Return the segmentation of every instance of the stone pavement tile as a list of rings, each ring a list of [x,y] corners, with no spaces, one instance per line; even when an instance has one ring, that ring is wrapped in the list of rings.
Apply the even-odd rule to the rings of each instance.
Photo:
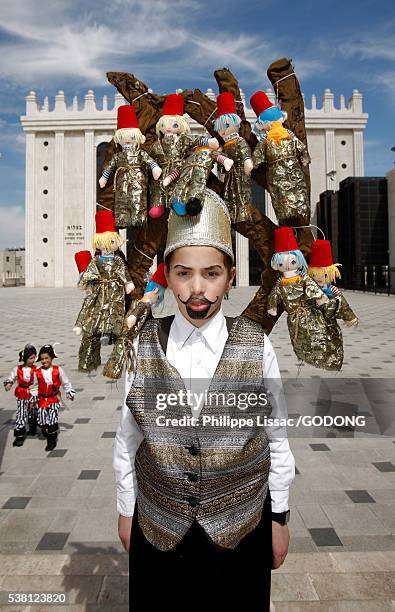
[[[320,600],[359,600],[390,599],[393,595],[395,591],[395,573],[391,572],[369,572],[364,573],[340,573],[324,575],[325,574],[313,573],[309,574],[312,585]]]
[[[372,467],[362,467],[352,465],[348,466],[343,466],[338,468],[338,476],[346,489],[354,488],[363,489],[367,489],[371,487],[380,488],[388,488],[389,484],[384,474],[377,471]]]
[[[291,530],[290,532],[289,553],[301,553],[316,552],[317,548],[309,534],[307,537],[295,536]]]
[[[30,493],[30,487],[37,481],[38,477],[37,475],[33,477],[13,476],[8,476],[5,474],[1,476],[1,490],[2,496],[16,497],[20,497]]]
[[[99,477],[100,471],[101,470],[82,470],[79,475],[78,478],[80,480],[95,480]]]
[[[69,532],[53,532],[50,531],[45,533],[39,542],[36,548],[37,551],[58,551],[62,550],[69,536]]]
[[[349,497],[354,503],[371,503],[371,504],[375,503],[375,501],[373,497],[365,490],[348,490],[350,491],[345,491],[346,493]]]
[[[4,519],[0,524],[0,543],[29,542],[37,542],[46,530],[49,523],[55,516],[56,512],[53,510],[49,510],[44,514],[37,510],[27,509],[21,511],[17,510],[10,512],[9,516]]]
[[[324,601],[316,602],[304,601],[303,603],[295,602],[276,602],[275,608],[275,612],[388,612],[393,609],[392,603],[390,599],[385,600],[369,601],[356,600],[339,601]]]
[[[9,456],[6,456],[2,462],[1,468],[8,476],[12,476],[16,475],[28,477],[29,476],[36,476],[41,470],[45,464],[46,460],[45,456],[39,459],[38,458]]]
[[[350,536],[342,535],[341,538],[344,546],[344,550],[348,552],[363,551],[391,551],[395,550],[395,536],[393,535],[375,535],[368,536],[363,535],[357,536]]]
[[[377,459],[378,460],[382,458],[382,453],[377,449],[353,449],[352,440],[350,440],[350,450],[333,450],[328,458],[333,464],[349,466],[351,464],[361,467],[370,467],[373,461]]]
[[[91,492],[91,497],[98,496],[105,496],[113,500],[115,505],[116,495],[116,486],[114,481],[112,477],[112,480],[107,482],[102,480],[97,482],[93,488]]]
[[[331,553],[330,556],[333,562],[335,570],[343,573],[366,572],[393,572],[395,565],[395,551],[366,551],[362,556],[360,553],[344,552],[339,553],[335,552]],[[287,560],[285,560],[284,567]]]
[[[377,516],[384,526],[394,534],[395,532],[395,518],[394,505],[389,503],[376,503],[376,504],[369,506],[374,514]]]
[[[333,546],[340,547],[342,546],[342,542],[339,537],[335,530],[331,527],[321,527],[319,528],[313,528],[309,529],[312,538],[317,547],[324,547]]]
[[[50,497],[62,495],[66,495],[71,488],[74,482],[74,479],[67,476],[53,477],[45,475],[40,475],[35,482],[26,489],[26,493],[31,493],[35,495],[46,495]]]
[[[331,449],[324,443],[311,443],[310,446],[311,447],[313,451],[330,451]]]
[[[117,516],[115,504],[113,508],[104,508],[100,510],[87,510],[74,527],[70,535],[69,542],[88,542],[92,541],[99,542],[115,542],[118,540],[117,521]]]
[[[326,515],[322,510],[319,504],[314,503],[310,503],[302,504],[298,503],[296,507],[302,519],[304,524],[307,528],[322,527],[330,527],[331,523]]]
[[[351,536],[370,535],[388,535],[391,533],[376,516],[371,509],[364,504],[354,504],[344,505],[340,507],[328,504],[322,506],[322,508],[340,537],[347,535]]]
[[[319,599],[317,593],[314,588],[308,575],[303,573],[292,573],[294,574],[277,573],[277,571],[273,571],[272,574],[271,599],[275,604],[279,601],[315,601]]]
[[[31,499],[31,497],[10,497],[4,504],[1,509],[25,509],[29,503]]]
[[[47,454],[47,457],[50,458],[63,458],[66,454],[68,451],[68,449],[59,449],[57,448]]]
[[[390,489],[377,489],[369,487],[369,493],[373,496],[376,501],[376,503],[384,503],[388,502],[395,501],[395,487]]]
[[[48,528],[48,532],[70,532],[73,528],[81,515],[82,512],[78,510],[67,509],[63,509],[59,509],[54,519],[49,523]]]
[[[394,472],[395,470],[395,466],[393,463],[389,462],[372,462],[376,469],[377,469],[381,472]]]
[[[90,496],[82,489],[80,489],[80,496],[75,496],[69,495],[65,497],[61,497],[33,496],[33,497],[28,508],[40,510],[52,509],[57,510],[62,509],[68,509],[82,511],[89,509],[112,508],[116,506],[116,500],[112,497],[110,498],[102,496]],[[95,487],[95,483],[90,483],[86,481],[78,481],[89,487],[89,492],[92,491],[91,486]]]
[[[67,497],[90,497],[95,487],[96,481],[94,480],[77,480],[73,484],[67,494]]]
[[[288,574],[295,573],[299,574],[313,572],[317,573],[321,572],[328,573],[340,571],[337,561],[334,559],[332,554],[319,552],[311,552],[307,553],[289,553],[281,567],[275,570],[275,574],[282,573]]]
[[[69,603],[95,603],[98,597],[103,579],[101,576],[90,576],[89,579],[84,576],[69,576],[37,575],[35,576],[31,575],[25,576],[19,575],[13,576],[6,576],[1,586],[3,590],[19,590],[22,583],[24,591],[31,591],[35,592],[48,591],[68,594],[68,599]]]
[[[52,477],[63,477],[72,479],[76,480],[81,470],[81,465],[77,462],[72,457],[68,458],[55,458],[47,461],[41,471],[41,476]]]
[[[128,604],[129,596],[128,590],[129,584],[129,576],[105,576],[103,580],[102,587],[98,598],[97,603],[104,606],[112,604],[110,605]]]
[[[68,541],[63,551],[71,555],[80,554],[81,555],[95,555],[98,557],[110,554],[121,554],[125,552],[120,541],[91,541],[86,542],[82,541],[77,542]]]
[[[77,604],[73,605],[67,605],[61,606],[51,605],[50,610],[52,612],[85,612],[89,604]],[[2,606],[2,612],[24,612],[27,608],[19,608],[14,605],[12,606]],[[36,604],[34,607],[34,612],[48,612],[49,609],[48,606],[43,607]]]
[[[302,537],[308,537],[309,533],[296,507],[293,507],[290,514],[289,529],[291,533],[295,536]]]

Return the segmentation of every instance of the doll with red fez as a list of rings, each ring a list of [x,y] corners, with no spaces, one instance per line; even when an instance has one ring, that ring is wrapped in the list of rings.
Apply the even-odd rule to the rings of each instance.
[[[26,436],[36,435],[37,423],[37,396],[34,387],[35,379],[35,363],[37,355],[36,349],[32,344],[27,344],[19,354],[19,359],[20,365],[14,367],[10,374],[4,382],[4,388],[8,392],[16,381],[15,395],[17,402],[17,409],[15,422],[13,447],[21,447],[24,443]],[[29,423],[29,429],[26,433],[26,424]]]
[[[327,316],[344,320],[347,326],[353,326],[358,324],[358,319],[342,293],[335,285],[336,279],[342,277],[338,268],[340,264],[333,264],[331,245],[328,240],[316,240],[311,244],[310,261],[308,271],[309,276],[318,284],[329,299],[329,303],[325,305],[324,311]]]
[[[300,361],[321,368],[329,370],[340,370],[343,359],[343,348],[341,332],[335,320],[327,321],[320,307],[330,300],[315,281],[307,275],[307,263],[302,253],[299,249],[292,229],[288,227],[283,227],[275,230],[275,252],[272,258],[271,267],[281,273],[281,277],[270,292],[268,299],[268,313],[273,316],[277,316],[277,307],[280,303],[288,314],[287,323],[294,352]]]
[[[309,164],[311,160],[306,147],[293,133],[282,126],[287,117],[286,113],[273,104],[263,91],[257,91],[250,99],[250,103],[257,117],[253,131],[259,141],[253,153],[254,168],[258,168],[261,164],[265,164],[266,170],[267,188],[270,194],[274,210],[280,225],[297,225],[301,218],[310,220],[310,201],[303,167]]]
[[[223,92],[217,96],[217,116],[214,122],[214,128],[224,140],[223,150],[225,155],[234,161],[234,165],[225,176],[223,199],[227,203],[232,223],[236,223],[249,220],[249,210],[252,202],[251,179],[250,175],[253,168],[253,164],[249,147],[246,141],[239,134],[239,129],[241,120],[236,111],[235,99],[232,93],[228,92]]]
[[[185,203],[177,200],[172,200],[173,191],[185,160],[195,147],[207,147],[212,150],[218,149],[219,145],[217,138],[211,138],[191,134],[188,122],[184,117],[184,98],[178,94],[171,94],[166,97],[161,116],[156,125],[156,131],[158,138],[150,148],[149,153],[154,160],[159,164],[163,172],[163,181],[159,183],[154,181],[150,181],[150,206],[149,215],[153,218],[161,217],[170,204],[176,213],[182,215],[186,214]]]
[[[165,264],[161,263],[146,285],[143,298],[133,305],[125,317],[125,322],[123,331],[115,345],[111,355],[106,364],[103,371],[103,375],[113,379],[117,379],[121,377],[124,366],[133,347],[133,340],[139,333],[141,328],[151,313],[151,309],[162,303],[167,285],[165,274]]]
[[[75,333],[82,336],[79,358],[79,371],[92,371],[100,365],[100,344],[108,344],[116,339],[122,330],[125,311],[125,294],[130,294],[134,287],[129,271],[123,259],[115,253],[122,246],[123,240],[116,230],[112,212],[105,210],[96,213],[96,232],[93,238],[93,248],[99,251],[100,255],[95,256],[88,264],[79,282],[79,287],[90,291],[83,303],[74,328]]]
[[[115,143],[122,145],[122,152],[116,152],[103,172],[99,182],[101,189],[105,186],[111,174],[115,171],[114,180],[115,203],[114,201],[115,224],[119,228],[142,226],[146,220],[147,208],[148,172],[152,174],[153,179],[157,181],[162,173],[161,169],[154,159],[139,147],[145,142],[145,137],[139,129],[135,108],[129,104],[118,107],[117,129],[114,137]]]

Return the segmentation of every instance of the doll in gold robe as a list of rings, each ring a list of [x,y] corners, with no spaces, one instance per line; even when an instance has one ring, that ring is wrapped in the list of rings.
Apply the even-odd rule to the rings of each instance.
[[[341,331],[335,319],[328,320],[320,308],[330,300],[315,281],[307,275],[307,263],[297,244],[291,228],[283,227],[275,230],[275,252],[272,259],[272,268],[281,272],[282,276],[271,290],[268,300],[268,313],[276,317],[278,304],[282,304],[288,315],[287,320],[288,328],[294,352],[300,361],[322,369],[331,370],[340,370],[343,362],[343,345]]]
[[[289,130],[285,129],[282,125],[286,118],[286,113],[273,105],[263,91],[257,91],[250,99],[251,105],[257,116],[253,131],[257,138],[258,142],[252,158],[255,169],[264,164],[266,169],[267,187],[270,194],[273,207],[280,225],[300,225],[300,220],[304,219],[308,224],[310,217],[310,199],[303,167],[311,162],[306,146]]]
[[[73,332],[82,336],[79,354],[79,370],[88,372],[97,368],[101,364],[100,351],[101,344],[108,344],[114,342],[122,330],[125,313],[125,295],[135,289],[128,270],[123,258],[115,253],[122,246],[123,242],[114,225],[114,219],[111,211],[101,211],[96,213],[96,232],[93,239],[93,247],[102,253],[93,258],[86,267],[79,282],[79,287],[87,290],[87,295],[77,318]]]
[[[153,180],[158,181],[162,171],[157,162],[139,147],[145,142],[145,137],[140,131],[134,107],[129,104],[118,107],[117,129],[113,140],[122,146],[122,151],[114,154],[99,180],[100,188],[104,188],[109,177],[115,171],[114,182],[115,199],[114,203],[115,223],[118,228],[137,227],[143,225],[146,220],[147,208],[148,172],[152,174]]]
[[[216,138],[208,138],[204,136],[192,135],[188,123],[184,117],[184,98],[179,94],[171,94],[166,97],[161,116],[156,125],[156,131],[158,138],[149,149],[149,154],[162,168],[164,178],[162,182],[150,181],[150,203],[149,216],[153,218],[161,217],[167,208],[171,205],[173,192],[182,168],[184,161],[193,150],[200,145],[214,150],[220,146]],[[181,209],[173,206],[176,213],[182,214]]]
[[[358,325],[358,319],[341,291],[336,285],[336,278],[342,277],[338,268],[339,264],[333,264],[331,245],[328,240],[316,240],[311,244],[310,260],[308,270],[309,276],[318,284],[325,294],[329,298],[329,302],[322,307],[323,311],[328,318],[342,319],[348,327],[350,327]]]
[[[237,114],[234,96],[229,92],[223,92],[217,96],[217,116],[214,123],[214,128],[225,141],[223,147],[224,155],[234,161],[234,166],[225,174],[223,198],[228,207],[232,223],[237,223],[251,220],[249,210],[252,202],[251,175],[253,164],[249,147],[246,141],[239,134],[241,119]]]

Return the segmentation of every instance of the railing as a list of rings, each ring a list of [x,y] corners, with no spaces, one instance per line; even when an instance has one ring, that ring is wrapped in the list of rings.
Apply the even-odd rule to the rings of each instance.
[[[342,277],[337,283],[340,287],[367,292],[395,294],[395,268],[385,265],[368,265],[364,266],[341,266],[341,273]]]

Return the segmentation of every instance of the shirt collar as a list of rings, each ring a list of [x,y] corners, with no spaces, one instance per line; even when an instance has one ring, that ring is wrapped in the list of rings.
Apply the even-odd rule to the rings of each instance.
[[[224,332],[227,338],[227,330],[226,321],[221,307],[214,317],[202,326],[198,328],[185,318],[179,309],[177,309],[174,320],[171,327],[171,331],[172,337],[176,343],[179,350],[183,347],[185,343],[193,333],[200,332],[211,350],[215,353],[219,349]]]

